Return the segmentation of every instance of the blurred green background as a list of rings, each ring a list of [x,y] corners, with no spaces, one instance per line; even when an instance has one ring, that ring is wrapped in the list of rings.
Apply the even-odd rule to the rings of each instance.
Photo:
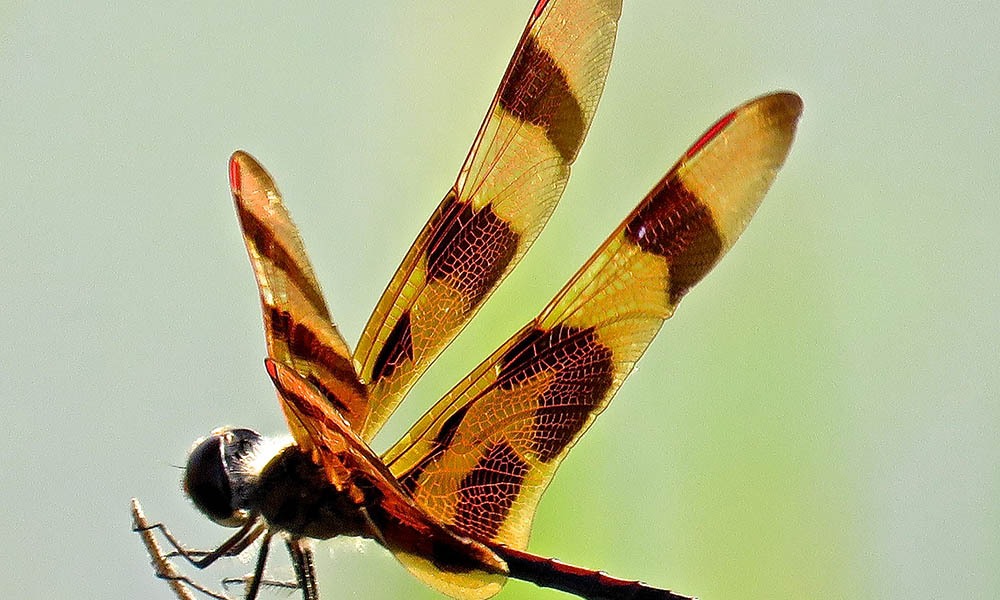
[[[540,308],[695,138],[733,105],[776,88],[801,93],[807,106],[788,163],[743,239],[668,323],[616,400],[566,461],[540,508],[530,550],[710,599],[1000,597],[1000,403],[998,97],[1000,93],[1000,10],[994,2],[676,2],[628,0],[604,99],[561,206],[520,268],[416,389],[375,446],[384,449],[445,390]],[[264,352],[257,296],[227,191],[226,160],[237,147],[254,153],[274,174],[303,233],[335,317],[352,345],[411,240],[454,179],[534,1],[467,1],[214,4],[190,2],[141,6],[7,2],[0,10],[0,157],[2,257],[0,499],[6,521],[0,532],[0,596],[26,598],[171,598],[129,528],[127,501],[133,495],[191,545],[210,547],[229,534],[200,517],[181,495],[178,469],[192,440],[225,423],[278,433],[285,427],[261,362]],[[375,545],[341,540],[318,546],[323,598],[436,598]],[[500,598],[564,598],[527,584],[511,583]],[[206,585],[251,566],[239,563],[197,575]],[[286,560],[275,558],[274,575],[291,576]]]

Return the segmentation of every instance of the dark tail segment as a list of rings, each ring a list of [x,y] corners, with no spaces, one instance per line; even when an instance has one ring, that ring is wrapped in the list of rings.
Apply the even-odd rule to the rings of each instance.
[[[651,587],[641,582],[625,580],[612,577],[603,572],[586,569],[566,564],[555,559],[545,558],[502,546],[490,547],[508,563],[510,577],[531,582],[539,586],[564,591],[589,600],[697,600],[690,597],[676,594],[669,591]]]

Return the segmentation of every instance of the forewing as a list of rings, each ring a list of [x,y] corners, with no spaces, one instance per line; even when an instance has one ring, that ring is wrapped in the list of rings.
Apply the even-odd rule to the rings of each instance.
[[[517,548],[526,546],[536,505],[564,455],[607,404],[681,297],[711,269],[745,228],[786,157],[803,104],[796,94],[780,93],[756,99],[734,110],[713,126],[662,179],[538,317],[509,340],[438,403],[384,457],[392,472],[428,513],[468,535]]]
[[[243,235],[260,293],[268,354],[274,360],[292,368],[316,387],[330,404],[335,408],[358,430],[368,413],[366,390],[357,377],[347,345],[333,323],[297,230],[282,202],[281,196],[269,174],[251,155],[237,151],[230,160],[230,184]],[[298,441],[303,435],[290,417],[289,424]]]
[[[574,161],[591,122],[604,85],[616,35],[622,0],[540,0],[533,12],[484,121],[456,181],[417,238],[376,307],[362,335],[355,354],[362,380],[369,386],[370,413],[361,435],[369,442],[422,373],[469,320],[534,241],[560,198]]]

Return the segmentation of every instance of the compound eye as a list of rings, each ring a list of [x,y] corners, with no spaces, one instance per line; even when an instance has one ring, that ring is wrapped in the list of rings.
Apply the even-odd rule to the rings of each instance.
[[[197,445],[189,454],[184,481],[184,489],[198,509],[214,521],[227,526],[240,515],[232,506],[232,494],[225,457],[225,439],[229,432],[224,431],[211,434]]]

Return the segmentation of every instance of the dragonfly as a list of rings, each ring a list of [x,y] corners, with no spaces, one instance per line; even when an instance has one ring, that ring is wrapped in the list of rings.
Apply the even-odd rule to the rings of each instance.
[[[298,589],[305,600],[319,600],[311,543],[340,536],[366,538],[384,546],[417,578],[454,599],[475,600],[493,597],[511,577],[587,598],[684,600],[686,596],[529,553],[527,547],[536,507],[564,457],[606,407],[662,325],[688,291],[709,272],[742,233],[786,160],[804,104],[791,92],[770,93],[740,105],[712,124],[627,216],[544,309],[459,382],[382,455],[369,444],[421,375],[466,325],[536,239],[560,198],[602,95],[617,33],[622,0],[538,0],[455,182],[418,235],[377,304],[353,352],[333,322],[298,231],[270,174],[250,154],[238,150],[229,161],[229,180],[242,233],[259,290],[267,348],[266,366],[290,431],[290,438],[275,441],[247,428],[221,427],[196,443],[187,460],[183,488],[198,509],[214,522],[237,530],[213,551],[187,550],[162,523],[150,524],[133,500],[134,528],[143,535],[157,572],[184,599],[194,590],[225,598],[177,572],[173,560],[185,559],[201,569],[259,543],[253,572],[242,579],[247,599],[255,599],[263,587],[281,585]],[[265,578],[269,546],[276,536],[288,549],[296,581],[282,583]],[[152,538],[157,530],[173,548],[167,553]]]

